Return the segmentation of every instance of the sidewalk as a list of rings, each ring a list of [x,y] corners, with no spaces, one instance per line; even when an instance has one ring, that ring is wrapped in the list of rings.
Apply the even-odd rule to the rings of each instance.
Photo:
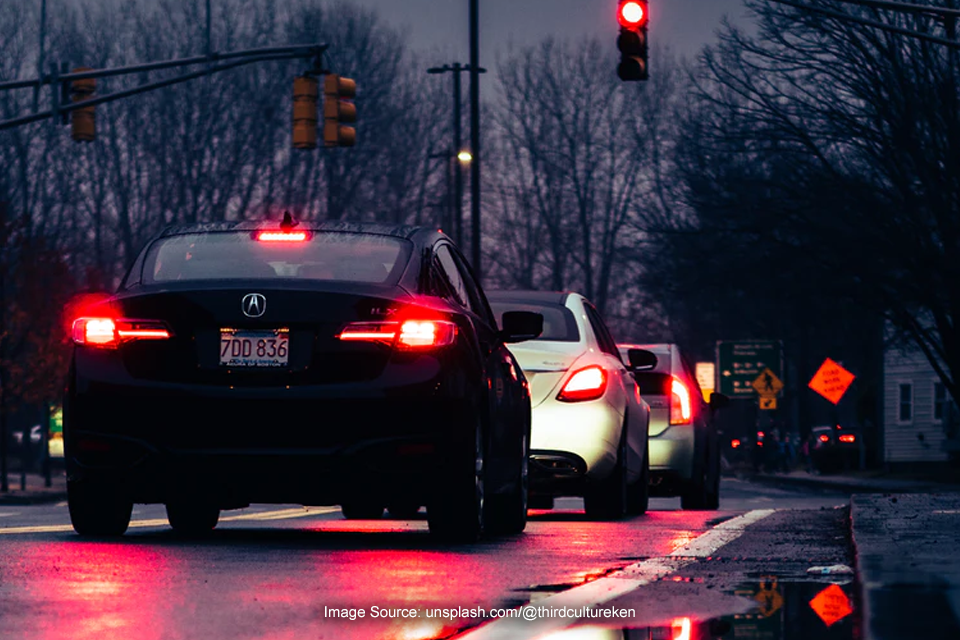
[[[8,473],[8,493],[0,492],[0,505],[18,504],[16,505],[49,503],[66,500],[66,481],[64,471],[60,469],[54,469],[51,474],[51,486],[46,488],[44,475],[37,473],[26,473],[26,489],[21,491],[21,475],[19,471]]]
[[[955,640],[960,637],[960,535],[960,495],[943,493],[931,495],[904,494],[892,495],[854,495],[851,500],[851,525],[861,587],[861,600],[864,611],[865,640],[897,640],[905,638],[922,638],[926,640]]]
[[[806,471],[794,471],[786,473],[757,473],[740,471],[736,475],[743,480],[779,486],[790,486],[812,488],[855,494],[870,493],[925,493],[960,492],[960,470],[939,471],[935,473],[910,473],[904,472],[894,473],[872,470],[825,475],[813,474]]]

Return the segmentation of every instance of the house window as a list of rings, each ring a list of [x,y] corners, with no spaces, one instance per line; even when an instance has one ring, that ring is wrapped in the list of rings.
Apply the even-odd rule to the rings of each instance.
[[[912,384],[908,383],[903,383],[899,385],[899,399],[898,418],[899,422],[910,422],[912,419],[912,406],[913,402],[912,389]]]
[[[945,385],[941,382],[934,382],[934,403],[933,410],[934,420],[938,421],[942,421],[947,414],[947,395]]]

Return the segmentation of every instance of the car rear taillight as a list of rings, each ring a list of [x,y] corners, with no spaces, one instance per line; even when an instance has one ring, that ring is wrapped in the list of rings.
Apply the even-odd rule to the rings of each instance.
[[[731,440],[731,448],[735,449],[740,447],[741,443],[742,442],[738,439],[735,439]]]
[[[308,233],[305,231],[260,231],[255,236],[257,241],[264,242],[293,243],[305,242],[308,238]]]
[[[818,439],[819,439],[819,441],[824,443],[829,442],[830,438],[829,436],[825,434],[821,434]]]
[[[76,344],[104,348],[114,348],[123,343],[138,340],[162,340],[169,339],[172,334],[164,322],[160,321],[119,318],[120,319],[107,318],[85,317],[74,321],[72,329],[72,339]]]
[[[691,396],[687,388],[680,379],[675,376],[671,379],[670,396],[670,425],[688,424],[691,422],[692,416]]]
[[[606,389],[607,383],[607,375],[601,366],[591,365],[575,372],[564,385],[557,398],[559,401],[574,402],[592,400],[602,397]]]
[[[839,441],[843,443],[854,443],[856,440],[856,436],[853,434],[843,434],[839,436]]]
[[[400,322],[361,322],[349,324],[338,336],[341,341],[355,341],[378,342],[391,345],[401,349],[427,349],[445,346],[454,343],[457,333],[457,326],[454,322],[438,320],[407,320]]]

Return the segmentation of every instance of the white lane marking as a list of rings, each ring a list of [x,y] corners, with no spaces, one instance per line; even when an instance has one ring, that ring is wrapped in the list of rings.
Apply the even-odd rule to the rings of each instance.
[[[328,514],[339,511],[339,507],[324,507],[320,508],[296,508],[250,513],[221,517],[219,522],[246,521],[270,521]],[[30,534],[41,533],[58,533],[74,531],[72,525],[48,525],[44,526],[34,526],[6,527],[0,528],[0,535]],[[134,528],[164,527],[168,525],[168,520],[164,518],[132,520],[129,527]]]
[[[20,512],[0,512],[0,517],[8,517],[20,515]]]
[[[665,557],[648,559],[628,566],[617,572],[591,582],[537,601],[535,606],[549,609],[568,608],[592,608],[607,602],[672,573],[689,564],[713,555],[722,547],[740,537],[748,526],[774,513],[775,509],[759,509],[726,521],[714,527],[689,543],[678,548]],[[534,638],[572,626],[577,620],[555,617],[543,617],[529,621],[519,618],[501,618],[487,623],[474,630],[457,637],[461,640],[520,640],[524,638]]]

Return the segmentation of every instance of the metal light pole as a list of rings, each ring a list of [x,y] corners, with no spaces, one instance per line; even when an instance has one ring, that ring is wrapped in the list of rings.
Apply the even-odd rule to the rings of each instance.
[[[453,73],[453,143],[452,156],[459,157],[462,152],[461,127],[462,123],[461,108],[462,103],[461,96],[461,81],[460,74],[472,69],[472,65],[464,65],[457,62],[452,65],[444,65],[440,67],[431,67],[426,72],[430,74],[440,74],[449,72]],[[451,222],[454,228],[454,238],[457,244],[462,247],[463,241],[463,226],[462,211],[463,189],[463,175],[461,166],[457,166],[454,172],[454,191],[453,206],[455,213]],[[481,68],[478,73],[483,73],[487,70]],[[462,164],[470,161],[461,159]],[[475,154],[470,154],[472,158]]]
[[[479,92],[479,43],[478,20],[478,0],[470,0],[469,6],[470,38],[470,75],[471,79],[470,94],[471,118],[471,151],[473,155],[471,166],[471,214],[472,232],[471,236],[472,250],[472,266],[477,280],[482,282],[481,248],[480,191],[480,166],[481,156],[479,123],[480,115]]]

